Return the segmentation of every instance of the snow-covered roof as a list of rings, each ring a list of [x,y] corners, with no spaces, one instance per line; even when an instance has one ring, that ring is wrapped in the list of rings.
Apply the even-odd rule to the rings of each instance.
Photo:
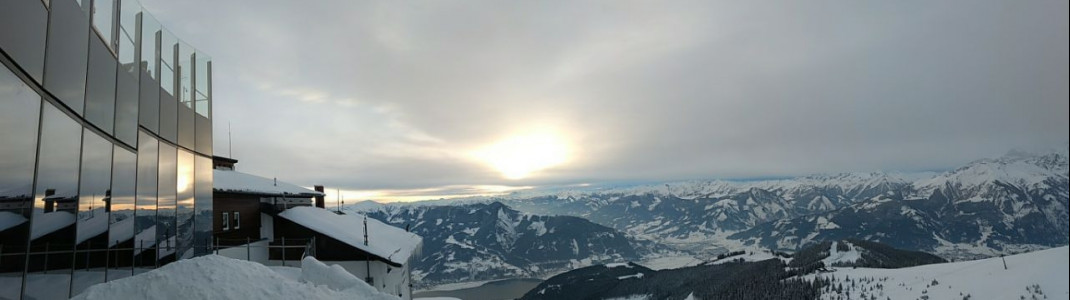
[[[3,231],[21,224],[29,220],[20,214],[18,214],[9,211],[0,211],[0,231]]]
[[[368,245],[364,244],[364,216],[359,214],[340,215],[322,208],[308,207],[294,207],[280,213],[279,216],[315,231],[335,239],[392,263],[400,265],[405,265],[414,252],[421,246],[422,238],[418,235],[381,222],[372,218],[367,218],[368,234]]]
[[[66,211],[56,211],[47,213],[43,213],[43,209],[35,208],[35,213],[32,220],[31,239],[36,239],[74,224],[76,219],[74,214]]]
[[[238,192],[282,196],[287,196],[285,195],[310,197],[324,194],[303,187],[288,183],[245,173],[229,170],[213,169],[213,187],[215,191],[232,192]]]

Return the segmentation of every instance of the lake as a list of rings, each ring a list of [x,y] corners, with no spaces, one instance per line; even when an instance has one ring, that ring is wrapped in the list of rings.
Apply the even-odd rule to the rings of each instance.
[[[531,278],[523,278],[519,279],[508,279],[488,282],[476,287],[464,288],[449,290],[422,291],[414,293],[414,298],[425,297],[452,297],[464,300],[493,300],[514,299],[519,298],[542,282],[544,280]]]

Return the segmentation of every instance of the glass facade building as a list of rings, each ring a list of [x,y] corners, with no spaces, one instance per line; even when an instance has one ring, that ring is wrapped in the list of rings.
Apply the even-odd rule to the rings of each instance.
[[[208,253],[212,235],[212,66],[210,58],[174,36],[134,0],[0,0],[0,167],[0,299],[50,299],[72,297],[91,285],[144,272],[170,262]]]

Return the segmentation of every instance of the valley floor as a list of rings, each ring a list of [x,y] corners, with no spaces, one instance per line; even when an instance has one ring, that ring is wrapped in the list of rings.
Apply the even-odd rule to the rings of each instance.
[[[1062,247],[1005,257],[1007,270],[999,257],[978,260],[928,265],[898,269],[836,268],[831,272],[808,276],[807,278],[822,277],[834,280],[831,290],[823,295],[822,299],[1070,299],[1070,247]],[[842,284],[842,292],[835,291]]]

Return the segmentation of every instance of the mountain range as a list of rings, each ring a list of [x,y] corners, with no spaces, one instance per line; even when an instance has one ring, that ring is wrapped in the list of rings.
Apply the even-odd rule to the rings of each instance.
[[[647,185],[605,187],[601,186],[563,188],[544,193],[527,191],[496,197],[475,199],[392,204],[360,203],[346,207],[400,227],[408,227],[425,238],[425,255],[414,266],[414,277],[421,285],[511,277],[532,277],[603,262],[626,261],[685,253],[706,260],[733,250],[761,248],[791,252],[830,241],[849,239],[880,242],[898,248],[925,251],[950,259],[986,257],[1065,245],[1070,241],[1068,206],[1068,161],[1066,151],[1042,154],[1013,152],[996,159],[981,159],[942,173],[895,173],[877,172],[816,175],[774,180],[746,181],[707,180]]]
[[[567,216],[544,216],[521,213],[499,202],[459,205],[433,206],[414,206],[394,205],[363,208],[360,212],[379,220],[402,228],[406,227],[423,237],[425,253],[413,265],[413,278],[422,285],[516,277],[533,277],[599,263],[638,259],[656,250],[654,243],[635,240],[616,230],[577,217]]]
[[[910,174],[877,172],[806,176],[788,179],[756,181],[694,181],[590,191],[575,190],[527,198],[515,197],[504,202],[522,211],[548,215],[574,215],[615,228],[631,235],[688,250],[719,246],[738,247],[739,243],[757,245],[774,249],[795,250],[817,242],[855,237],[884,242],[897,247],[930,251],[949,257],[978,257],[1068,244],[1068,155],[1065,151],[1044,154],[1013,152],[996,159],[981,159],[947,172]]]

